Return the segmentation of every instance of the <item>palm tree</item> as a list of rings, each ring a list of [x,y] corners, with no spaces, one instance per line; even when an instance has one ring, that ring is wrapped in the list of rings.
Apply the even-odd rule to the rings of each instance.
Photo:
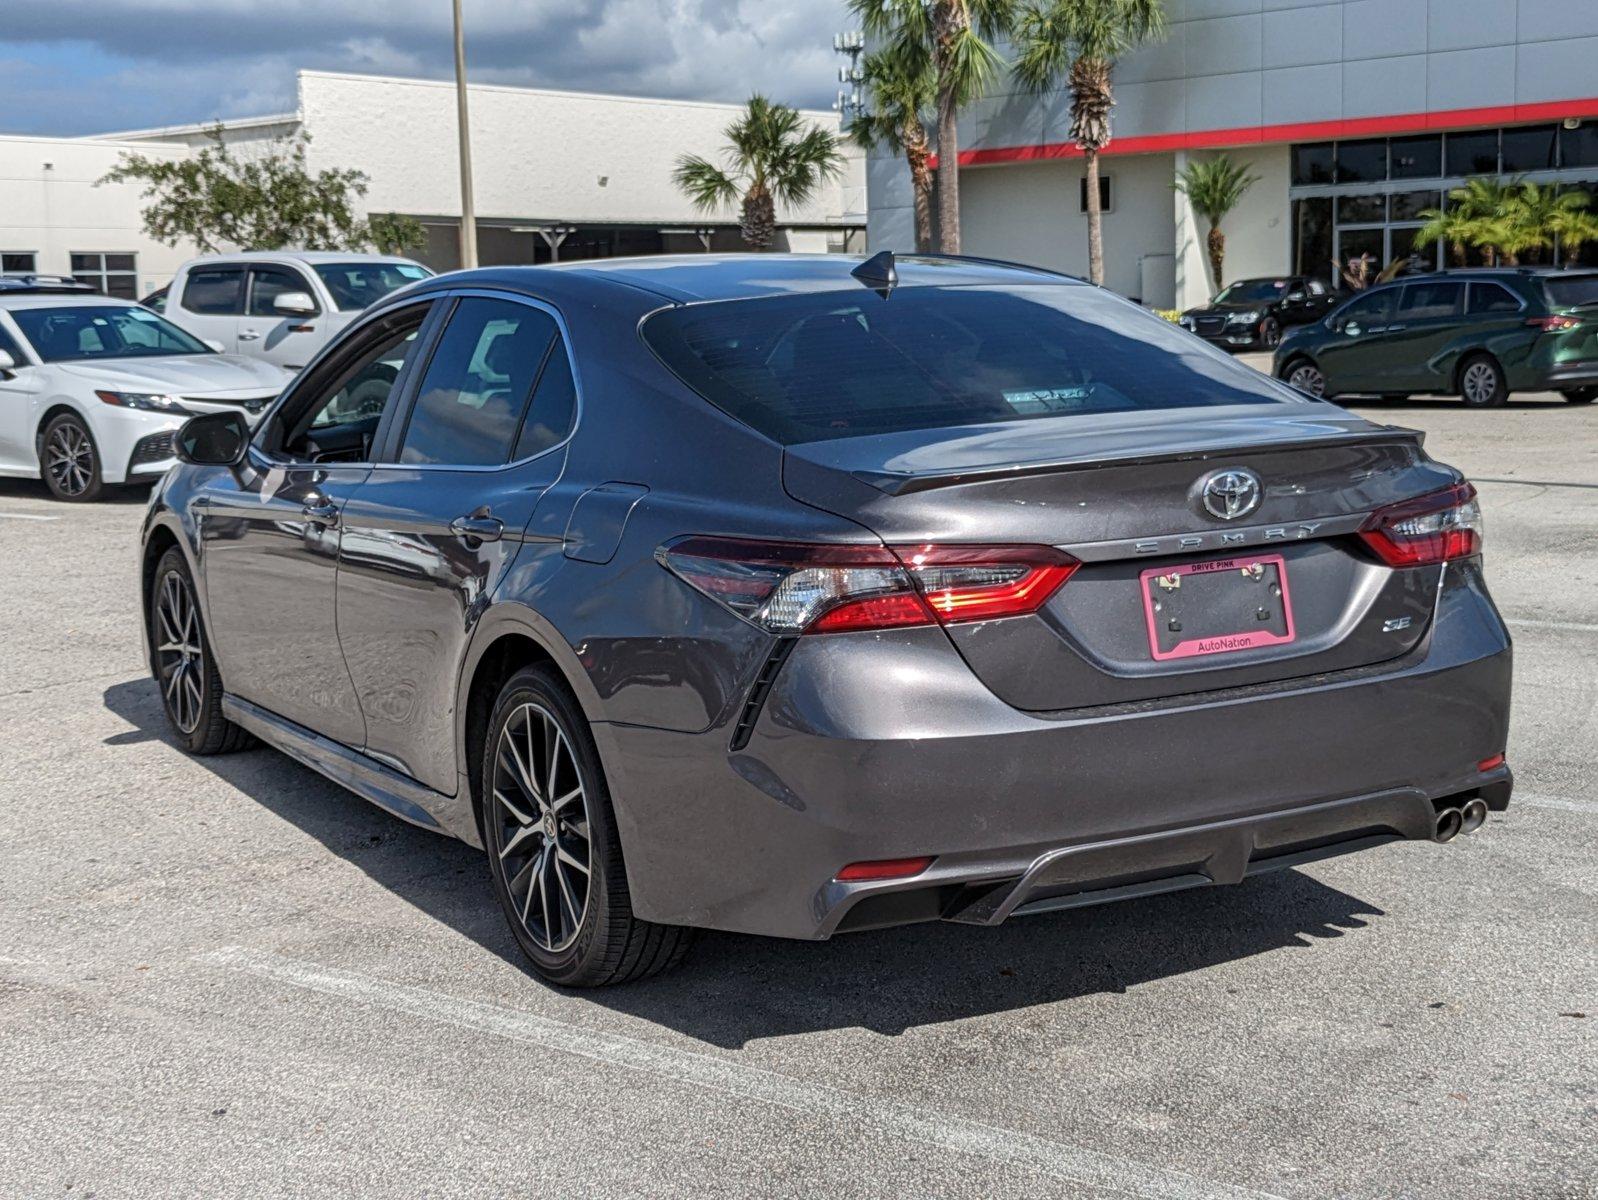
[[[844,164],[835,135],[813,124],[807,128],[797,110],[754,94],[741,115],[723,131],[729,145],[723,153],[724,167],[692,154],[679,157],[673,176],[674,182],[702,212],[736,204],[741,206],[740,228],[744,243],[754,250],[769,250],[776,233],[776,202],[789,206],[805,204],[822,184],[838,176]]]
[[[1089,242],[1089,274],[1093,283],[1103,283],[1103,248],[1098,155],[1111,141],[1112,75],[1116,60],[1137,46],[1164,37],[1165,19],[1162,0],[1044,0],[1030,4],[1015,21],[1016,75],[1033,91],[1049,89],[1065,72],[1072,95],[1071,138],[1085,155]]]
[[[1469,231],[1466,241],[1485,252],[1489,265],[1497,265],[1500,257],[1507,257],[1502,244],[1509,231],[1505,219],[1520,185],[1518,180],[1506,181],[1483,177],[1472,177],[1462,186],[1449,191],[1450,209],[1457,210],[1461,228]]]
[[[1216,288],[1222,286],[1225,237],[1220,228],[1221,222],[1259,177],[1233,161],[1224,153],[1211,159],[1194,161],[1180,173],[1174,184],[1176,190],[1186,195],[1194,208],[1209,223],[1207,245]]]
[[[867,151],[882,143],[905,156],[912,177],[916,251],[923,253],[933,250],[934,242],[932,148],[923,114],[933,107],[936,90],[935,77],[927,60],[918,56],[907,56],[887,48],[866,57],[861,75],[870,100],[866,111],[851,121],[845,131],[850,140]]]
[[[1002,61],[991,43],[1007,31],[1013,17],[1015,0],[850,0],[851,11],[859,18],[866,33],[907,64],[925,64],[934,76],[938,163],[936,182],[939,250],[953,254],[960,252],[958,153],[958,117],[960,110],[982,95],[997,74]]]
[[[1507,256],[1512,256],[1512,262],[1531,252],[1539,262],[1543,250],[1552,251],[1555,239],[1571,214],[1583,214],[1591,200],[1588,194],[1577,190],[1560,191],[1555,185],[1526,182],[1508,199],[1503,216],[1506,228],[1502,243]]]
[[[1579,258],[1582,247],[1589,242],[1598,242],[1598,214],[1590,211],[1592,196],[1584,191],[1573,191],[1564,194],[1574,198],[1562,205],[1552,218],[1553,231],[1557,234],[1566,266],[1570,265]]]
[[[1461,267],[1466,265],[1466,247],[1473,244],[1480,230],[1479,222],[1456,205],[1445,209],[1433,208],[1422,210],[1418,215],[1427,222],[1416,232],[1414,245],[1418,248],[1441,242],[1449,248],[1453,265]]]

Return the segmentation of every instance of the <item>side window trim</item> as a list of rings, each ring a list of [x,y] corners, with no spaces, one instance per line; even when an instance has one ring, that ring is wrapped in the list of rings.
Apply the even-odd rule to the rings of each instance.
[[[176,299],[178,306],[192,315],[204,317],[233,317],[245,315],[247,306],[246,293],[250,284],[250,273],[247,265],[242,263],[215,262],[192,268],[184,276],[182,293]],[[239,282],[232,310],[227,312],[203,311],[191,308],[187,302],[196,275],[227,271],[238,272]]]
[[[400,410],[408,410],[409,394],[419,378],[418,364],[429,355],[443,327],[442,310],[451,307],[433,295],[418,303],[409,303],[374,316],[363,324],[360,335],[336,340],[295,379],[269,420],[260,422],[250,446],[272,465],[281,465],[285,460],[281,451],[267,450],[263,444],[267,432],[280,439],[284,434],[281,416],[285,409],[306,404],[314,406],[328,398],[329,390],[352,364],[389,337],[393,331],[386,325],[387,319],[421,306],[427,309],[417,329],[416,352],[408,357],[396,380],[371,444],[371,461],[338,464],[342,466],[376,466]],[[301,420],[305,414],[302,408],[295,420]],[[309,392],[309,401],[301,400]]]
[[[408,366],[404,394],[398,396],[403,415],[396,409],[391,423],[385,413],[385,427],[374,441],[374,461],[369,464],[374,470],[395,469],[414,471],[441,470],[483,472],[502,471],[517,467],[565,448],[581,425],[584,406],[582,381],[566,320],[554,305],[522,293],[470,286],[440,294],[435,311],[427,320],[434,326],[430,332],[424,325],[425,345],[419,346],[412,369]],[[416,393],[442,337],[448,319],[460,300],[472,297],[507,300],[545,312],[556,324],[557,342],[566,355],[572,376],[575,401],[570,426],[562,440],[533,454],[498,464],[472,465],[442,463],[400,463],[399,456],[416,398]],[[546,353],[532,384],[512,446],[512,452],[531,407],[531,401],[555,352],[553,345]]]

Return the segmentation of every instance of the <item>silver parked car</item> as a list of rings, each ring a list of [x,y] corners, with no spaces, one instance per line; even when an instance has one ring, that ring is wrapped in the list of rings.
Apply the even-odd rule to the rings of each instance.
[[[758,255],[601,261],[445,275],[375,305],[303,372],[252,433],[231,413],[190,420],[142,531],[148,653],[175,736],[194,753],[225,752],[258,736],[404,819],[481,846],[512,932],[539,974],[568,986],[633,980],[677,961],[694,926],[803,938],[936,918],[974,924],[1245,877],[1399,839],[1450,840],[1509,803],[1510,640],[1482,581],[1482,524],[1473,488],[1408,431],[1375,424],[1282,385],[1106,291],[1038,270],[960,259]]]
[[[302,368],[331,339],[356,319],[360,312],[396,290],[432,276],[433,272],[419,263],[402,257],[340,252],[273,251],[207,256],[183,264],[166,290],[145,299],[146,306],[157,308],[168,320],[223,351],[259,358],[293,372]]]

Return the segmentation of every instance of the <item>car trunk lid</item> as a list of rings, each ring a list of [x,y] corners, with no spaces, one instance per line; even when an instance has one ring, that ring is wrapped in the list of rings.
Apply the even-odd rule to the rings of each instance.
[[[889,543],[1044,544],[1062,548],[1084,562],[1070,580],[1034,615],[949,625],[950,636],[973,669],[995,693],[1023,710],[1055,710],[1134,702],[1366,666],[1404,655],[1426,634],[1440,568],[1388,569],[1362,550],[1354,533],[1374,508],[1453,484],[1458,475],[1424,456],[1419,433],[1368,422],[1319,402],[1299,405],[1230,407],[1058,418],[792,445],[784,457],[785,486],[796,499],[856,520]],[[1210,514],[1199,494],[1206,479],[1226,471],[1251,472],[1261,485],[1257,508],[1228,520]],[[1200,638],[1250,634],[1241,648],[1170,651],[1187,639],[1165,626],[1183,619]]]

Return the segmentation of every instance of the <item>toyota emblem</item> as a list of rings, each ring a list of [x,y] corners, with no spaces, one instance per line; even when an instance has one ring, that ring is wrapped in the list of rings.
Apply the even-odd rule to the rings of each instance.
[[[1200,493],[1204,508],[1211,515],[1222,520],[1234,520],[1254,512],[1261,502],[1263,491],[1259,478],[1251,470],[1232,468],[1215,472],[1204,481]]]

